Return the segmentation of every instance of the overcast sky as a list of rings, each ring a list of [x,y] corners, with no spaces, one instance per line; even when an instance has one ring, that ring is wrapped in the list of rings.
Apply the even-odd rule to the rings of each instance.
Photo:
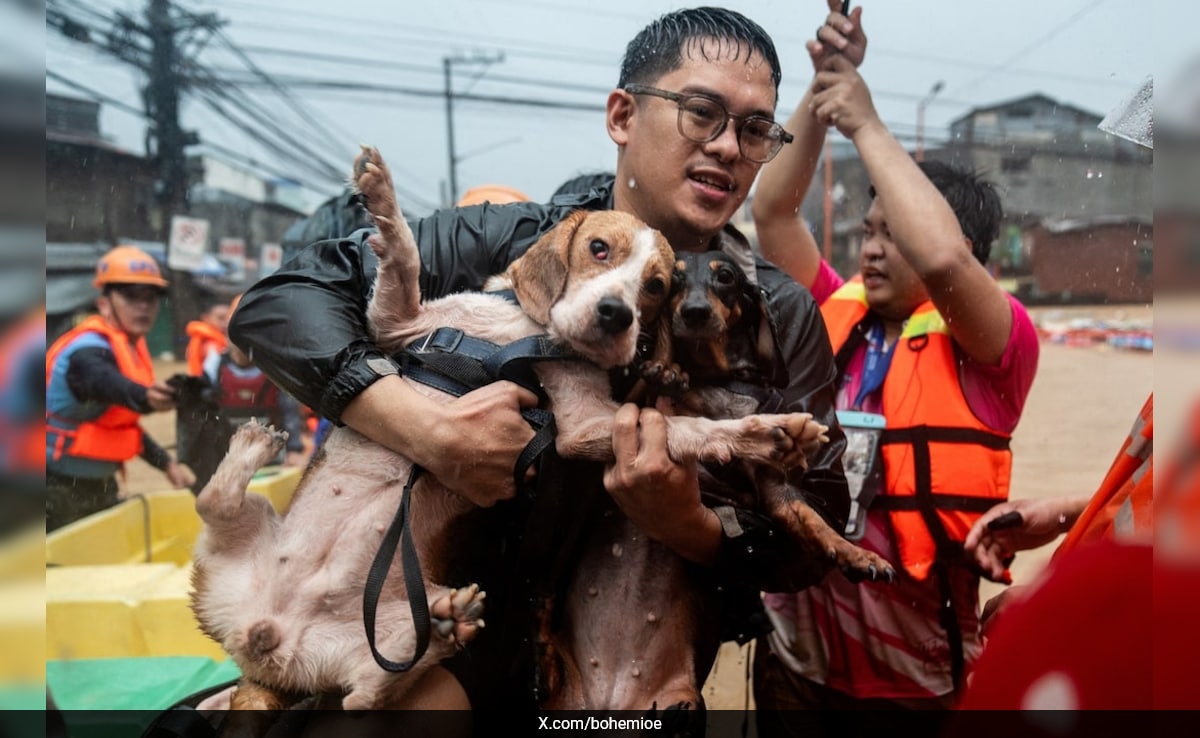
[[[312,0],[177,0],[181,6],[227,20],[222,37],[209,41],[197,58],[214,74],[250,80],[247,64],[230,45],[278,83],[295,82],[289,101],[264,86],[244,87],[252,103],[292,136],[331,167],[348,169],[358,142],[376,144],[393,166],[405,206],[418,215],[442,199],[449,170],[442,69],[444,58],[490,58],[498,61],[453,63],[455,92],[567,104],[582,110],[468,101],[457,101],[454,112],[459,190],[491,181],[515,186],[536,199],[546,199],[560,182],[578,172],[613,167],[615,148],[605,133],[601,108],[615,81],[624,46],[653,16],[691,4],[653,0],[444,0],[418,3],[365,0],[342,4]],[[883,119],[910,145],[915,133],[918,102],[941,80],[945,86],[926,108],[926,142],[936,143],[952,120],[972,109],[1038,92],[1104,116],[1153,73],[1160,84],[1192,55],[1200,5],[1190,1],[1091,0],[916,3],[903,0],[876,0],[865,5],[864,23],[870,42],[863,70]],[[786,118],[811,76],[804,45],[826,13],[823,0],[727,1],[763,26],[774,38],[784,70],[778,117]],[[129,66],[46,28],[47,90],[85,96],[89,94],[62,84],[62,78],[136,107],[141,79]],[[257,160],[332,193],[337,183],[259,147],[205,103],[192,96],[183,107],[184,125],[220,148],[221,157]],[[100,27],[117,9],[140,17],[146,0],[51,0],[47,4]],[[105,106],[101,131],[130,151],[143,151],[143,120],[116,106]],[[362,83],[392,90],[348,92],[300,85],[320,81]],[[231,100],[207,96],[229,110]]]

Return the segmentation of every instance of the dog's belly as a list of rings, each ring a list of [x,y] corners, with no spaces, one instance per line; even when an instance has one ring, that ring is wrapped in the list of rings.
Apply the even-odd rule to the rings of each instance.
[[[367,575],[384,534],[396,513],[412,464],[345,427],[330,434],[321,460],[306,473],[286,515],[258,529],[258,539],[232,552],[216,551],[202,557],[205,587],[198,587],[206,616],[206,629],[216,633],[247,677],[271,687],[303,693],[342,691],[355,683],[364,666],[378,671],[366,642],[362,604]],[[394,565],[377,607],[377,643],[396,643],[393,634],[408,644],[412,638],[398,635],[412,628],[407,595],[399,565]],[[422,520],[418,547],[441,533],[454,504],[467,505],[461,498],[451,498],[442,490],[425,489],[425,480],[413,493],[413,516]],[[411,656],[411,645],[394,645],[405,653],[385,653],[394,660]]]
[[[656,703],[659,710],[686,701],[695,709],[699,693],[696,674],[698,645],[703,639],[705,608],[700,588],[682,558],[640,532],[621,514],[611,510],[601,518],[579,564],[564,602],[564,623],[553,638],[555,651],[562,657],[562,686],[544,707],[554,709],[648,710]]]

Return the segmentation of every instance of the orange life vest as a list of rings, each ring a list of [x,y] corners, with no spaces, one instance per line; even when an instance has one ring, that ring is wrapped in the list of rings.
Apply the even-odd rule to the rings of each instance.
[[[141,453],[143,446],[142,430],[139,425],[140,414],[129,408],[113,404],[93,420],[82,420],[64,417],[47,412],[47,455],[56,460],[65,455],[98,460],[120,462],[130,459]],[[55,341],[46,354],[46,378],[48,387],[57,359],[66,347],[85,333],[97,333],[105,337],[110,345],[121,373],[131,380],[147,386],[154,382],[152,361],[144,337],[132,343],[125,332],[113,326],[98,315],[93,315]]]
[[[1133,427],[1118,452],[1101,484],[1056,551],[1056,556],[1087,542],[1105,538],[1127,539],[1140,536],[1150,537],[1153,531],[1153,394],[1145,402]]]
[[[203,373],[203,365],[210,347],[219,354],[224,352],[228,342],[225,334],[209,324],[198,320],[188,322],[186,329],[189,340],[185,353],[188,375],[199,376]]]
[[[893,527],[900,563],[913,578],[925,581],[937,560],[953,564],[962,560],[962,544],[973,523],[987,510],[1008,497],[1011,474],[1010,436],[986,427],[972,412],[964,396],[957,369],[958,362],[947,325],[930,301],[919,306],[906,323],[894,348],[890,367],[882,386],[882,409],[887,425],[880,438],[885,476],[884,488],[871,506],[887,510]],[[840,371],[844,370],[855,348],[865,342],[868,307],[862,281],[852,279],[836,291],[821,307]]]

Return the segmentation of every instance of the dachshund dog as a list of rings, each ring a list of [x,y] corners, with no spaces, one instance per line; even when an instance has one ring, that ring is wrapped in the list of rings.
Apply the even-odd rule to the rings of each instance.
[[[386,672],[373,660],[363,623],[364,588],[372,559],[398,506],[413,463],[345,426],[334,431],[306,471],[286,515],[279,517],[262,497],[245,493],[254,470],[277,452],[283,434],[252,423],[237,431],[228,455],[196,502],[204,528],[195,550],[192,606],[202,630],[225,648],[244,675],[230,706],[247,709],[277,709],[314,694],[336,694],[345,710],[361,710],[396,704],[418,675],[471,640],[481,626],[484,594],[474,585],[453,590],[441,585],[446,547],[465,545],[453,533],[455,523],[477,507],[424,474],[412,488],[409,513],[434,627],[428,653],[407,672]],[[566,350],[567,358],[534,365],[557,425],[556,448],[561,457],[612,461],[611,433],[616,409],[607,370],[633,363],[642,331],[663,333],[658,347],[669,350],[665,327],[658,322],[668,297],[675,257],[663,236],[630,215],[611,211],[572,213],[501,273],[489,279],[483,292],[464,292],[424,302],[418,285],[420,262],[417,244],[397,205],[390,172],[377,151],[366,146],[355,160],[354,183],[365,196],[378,231],[367,240],[380,261],[366,317],[376,344],[387,352],[397,351],[442,328],[457,328],[470,336],[502,346],[529,336],[546,336]],[[668,451],[677,458],[725,462],[736,456],[783,469],[802,463],[826,430],[805,413],[754,415],[735,419],[671,418]],[[388,654],[412,654],[417,636],[403,577],[390,576],[378,599],[378,651]],[[417,391],[444,403],[452,396],[405,376]],[[499,290],[515,292],[514,303]]]
[[[679,366],[677,411],[712,417],[737,417],[757,412],[765,394],[764,371],[774,361],[773,338],[759,292],[732,258],[720,251],[678,253],[670,315],[673,344],[672,358]],[[836,566],[851,581],[883,579],[894,582],[896,572],[886,560],[849,542],[793,491],[786,490],[787,476],[778,470],[753,464],[747,476],[757,481],[760,507],[787,530],[794,541],[815,564],[823,561]]]

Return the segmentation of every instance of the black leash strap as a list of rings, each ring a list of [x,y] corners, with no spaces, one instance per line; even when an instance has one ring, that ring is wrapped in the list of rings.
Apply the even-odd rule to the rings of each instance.
[[[402,493],[401,503],[393,520],[382,541],[369,571],[364,591],[363,620],[372,655],[380,667],[390,672],[406,672],[419,661],[426,651],[430,641],[431,619],[418,556],[409,523],[410,500],[413,487],[422,471],[421,467],[414,465]],[[375,642],[375,628],[377,605],[398,544],[400,543],[404,578],[411,609],[416,641],[413,657],[405,662],[392,662],[377,650]]]
[[[522,414],[535,429],[535,435],[522,450],[516,462],[514,469],[514,480],[516,489],[520,490],[525,487],[525,478],[528,470],[547,449],[553,447],[556,437],[557,430],[553,415],[547,410],[536,408],[523,410]]]

